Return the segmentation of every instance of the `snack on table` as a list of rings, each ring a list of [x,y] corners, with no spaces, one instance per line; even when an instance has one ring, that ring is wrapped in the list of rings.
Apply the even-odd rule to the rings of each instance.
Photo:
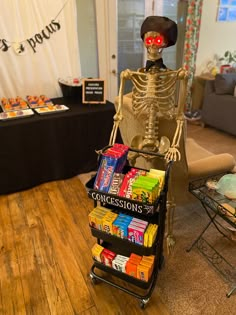
[[[56,104],[57,105],[49,104],[47,105],[45,105],[41,107],[35,108],[33,109],[39,114],[48,114],[52,113],[61,112],[69,110],[69,107],[68,107],[64,105],[60,105]]]
[[[3,111],[7,111],[20,110],[29,108],[27,103],[24,99],[19,96],[15,97],[17,98],[4,98],[6,97],[1,98],[1,106],[3,110]]]
[[[46,112],[55,111],[60,109],[63,108],[59,106],[61,105],[50,105],[52,104],[45,106],[38,109],[38,112]]]
[[[26,97],[29,104],[31,108],[37,108],[50,105],[53,105],[53,103],[50,98],[49,98],[44,95],[37,96],[27,95],[27,97]]]
[[[10,112],[9,113],[9,117],[16,117],[17,113],[14,111]]]
[[[11,119],[27,117],[32,116],[34,113],[32,109],[27,108],[27,109],[22,110],[12,111],[1,112],[0,115],[0,120],[11,120]]]
[[[2,119],[6,119],[8,116],[9,115],[5,112],[1,112],[3,113],[0,113],[0,118]]]
[[[53,105],[52,101],[51,100],[51,99],[44,95],[40,95],[40,99],[45,103],[43,104],[49,105]]]

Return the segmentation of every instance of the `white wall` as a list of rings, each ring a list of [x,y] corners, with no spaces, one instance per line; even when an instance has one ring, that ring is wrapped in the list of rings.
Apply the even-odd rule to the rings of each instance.
[[[91,77],[98,78],[98,71],[97,48],[96,23],[96,16],[94,0],[76,0],[78,21],[77,20],[78,28],[78,34],[81,63],[82,77]]]
[[[204,0],[203,2],[202,19],[200,32],[199,45],[197,56],[196,65],[196,75],[200,74],[205,68],[208,61],[213,60],[215,55],[218,55],[218,57],[222,57],[227,49],[228,50],[232,51],[236,50],[235,34],[236,32],[236,22],[216,22],[218,3],[220,2],[217,0]]]

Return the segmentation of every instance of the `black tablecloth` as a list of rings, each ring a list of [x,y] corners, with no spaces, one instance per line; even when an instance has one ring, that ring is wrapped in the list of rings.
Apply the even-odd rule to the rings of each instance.
[[[82,104],[79,100],[68,98],[58,98],[53,100],[54,104],[63,104],[69,107],[68,111],[58,113],[44,115],[34,114],[35,116],[0,122],[1,147],[0,150],[0,194],[5,194],[27,189],[47,181],[63,179],[72,177],[82,173],[88,172],[97,168],[97,155],[94,151],[106,146],[109,142],[109,138],[113,123],[113,117],[115,112],[113,103],[108,102],[105,104]]]

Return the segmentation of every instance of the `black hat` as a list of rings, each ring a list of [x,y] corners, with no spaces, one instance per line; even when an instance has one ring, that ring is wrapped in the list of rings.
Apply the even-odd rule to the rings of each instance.
[[[140,32],[140,35],[142,39],[147,32],[154,31],[159,33],[164,36],[167,42],[167,47],[174,45],[175,45],[177,38],[178,31],[177,28],[177,24],[169,18],[161,16],[150,16],[146,18],[142,24]]]

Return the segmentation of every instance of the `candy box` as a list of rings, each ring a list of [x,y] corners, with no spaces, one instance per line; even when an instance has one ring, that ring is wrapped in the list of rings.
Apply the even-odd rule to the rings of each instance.
[[[113,232],[113,223],[117,217],[118,215],[114,213],[110,213],[106,214],[103,218],[102,225],[103,225],[102,230],[107,233],[110,234],[114,233]]]
[[[128,237],[128,230],[129,222],[124,222],[120,224],[119,227],[118,232],[118,236],[123,239],[127,239]]]
[[[142,256],[138,255],[134,253],[131,253],[130,255],[130,259],[138,261],[138,263],[142,260]]]
[[[118,159],[109,157],[107,156],[102,156],[97,174],[95,180],[94,185],[94,189],[100,190],[104,192],[108,192],[110,187],[110,182],[111,184],[112,179]]]
[[[133,218],[131,222],[133,224],[139,225],[142,226],[147,227],[148,223],[147,221],[141,219],[135,218]]]
[[[157,233],[158,229],[158,225],[157,224],[153,224],[153,225],[149,233],[148,240],[148,247],[152,247],[153,244],[155,240]]]
[[[118,195],[120,188],[122,184],[124,178],[124,174],[118,173],[114,173],[113,177],[112,178],[109,190],[109,193],[112,194]]]
[[[101,254],[101,260],[103,264],[107,266],[112,267],[112,262],[113,260],[116,256],[117,255],[113,252],[105,248],[104,248]]]
[[[104,249],[104,247],[100,246],[102,245],[96,244],[92,247],[92,256],[96,261],[101,262],[102,262],[102,253]]]
[[[146,247],[148,247],[149,241],[149,237],[153,224],[149,223],[144,234],[144,244],[142,244]]]
[[[128,227],[128,240],[137,244],[142,245],[143,245],[144,239],[144,237],[145,227],[142,227],[130,224]]]
[[[151,275],[151,269],[149,267],[142,265],[138,265],[137,268],[137,278],[143,281],[149,282],[148,281]]]
[[[154,199],[153,196],[153,187],[151,186],[146,185],[138,183],[135,182],[132,186],[132,199],[135,200],[136,200],[145,204],[152,204]]]
[[[134,277],[137,277],[137,263],[134,261],[128,260],[126,263],[125,269],[126,273],[127,274]]]

